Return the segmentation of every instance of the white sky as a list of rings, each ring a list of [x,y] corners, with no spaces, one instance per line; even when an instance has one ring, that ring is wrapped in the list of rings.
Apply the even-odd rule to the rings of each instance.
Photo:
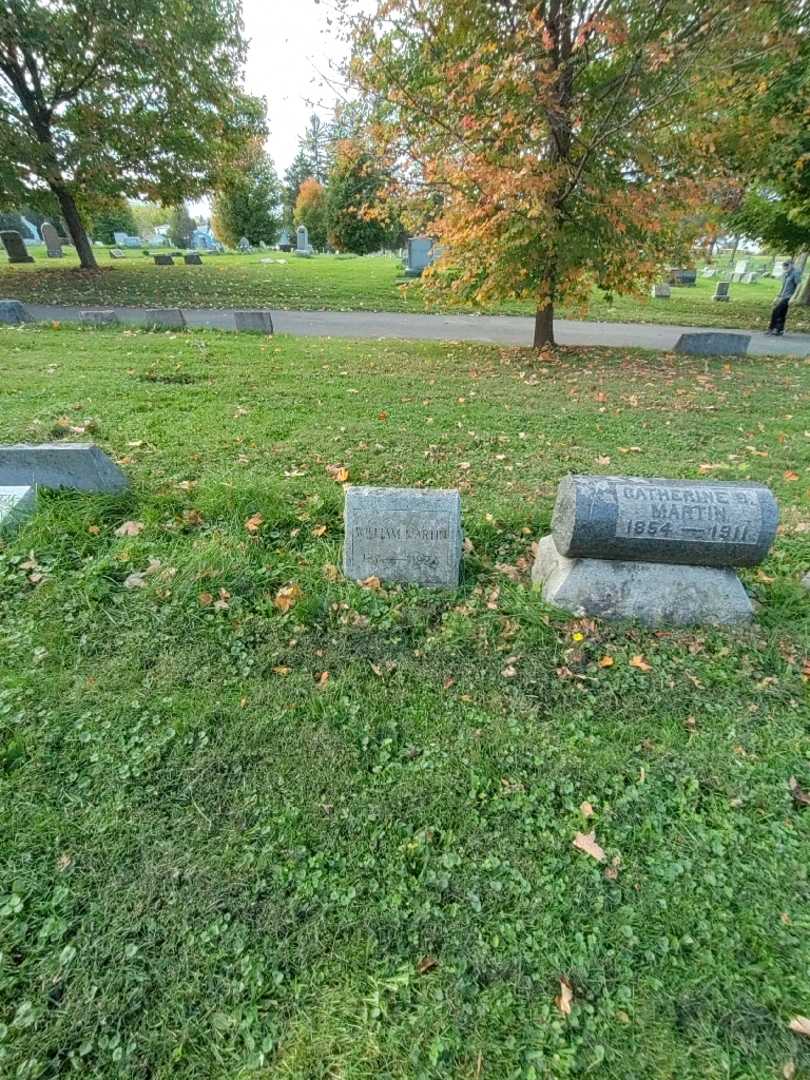
[[[346,54],[346,44],[338,40],[336,22],[330,27],[327,20],[334,13],[330,0],[243,0],[245,31],[250,43],[245,75],[247,91],[267,98],[270,135],[267,146],[280,175],[288,167],[296,153],[298,137],[302,134],[311,113],[316,110],[325,118],[330,114],[339,89],[339,77],[334,67]],[[326,80],[338,83],[338,90],[330,88]]]

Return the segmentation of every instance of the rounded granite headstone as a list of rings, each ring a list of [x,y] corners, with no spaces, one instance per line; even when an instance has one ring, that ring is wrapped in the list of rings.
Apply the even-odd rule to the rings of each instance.
[[[765,557],[775,537],[778,520],[778,507],[772,492],[763,485],[747,483],[569,475],[560,482],[552,522],[552,532],[558,553],[567,557],[653,562],[707,566],[754,566]]]

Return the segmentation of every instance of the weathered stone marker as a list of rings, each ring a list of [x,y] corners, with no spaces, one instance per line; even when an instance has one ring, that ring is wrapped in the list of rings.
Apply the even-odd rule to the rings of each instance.
[[[0,232],[0,238],[7,254],[9,263],[34,263],[33,257],[29,255],[24,241],[20,233],[15,230],[7,230]]]
[[[730,301],[730,283],[726,281],[718,281],[712,299],[715,301],[726,302]]]
[[[0,485],[37,486],[109,493],[124,490],[128,484],[127,478],[115,463],[98,447],[92,444],[58,443],[54,444],[38,444],[0,445]]]
[[[31,317],[21,302],[17,300],[9,299],[0,299],[0,323],[16,325],[31,321]]]
[[[108,310],[82,310],[80,313],[80,320],[83,324],[96,326],[109,325],[116,325],[120,322],[118,316],[114,310]]]
[[[651,626],[746,622],[753,616],[751,603],[732,566],[754,566],[766,556],[777,531],[778,508],[771,490],[758,484],[570,475],[561,482],[552,520],[552,535],[541,540],[532,576],[547,601],[575,613],[617,619],[630,617]]]
[[[358,486],[347,489],[345,505],[344,573],[351,579],[362,580],[372,576],[388,581],[454,588],[458,587],[463,543],[460,494],[457,490],[398,488],[380,488]]]
[[[183,257],[185,265],[196,265],[200,266],[204,264],[201,257],[197,252],[186,253]]]
[[[570,475],[560,482],[552,522],[552,533],[558,551],[564,556],[632,560],[711,566],[754,566],[765,557],[775,537],[779,510],[772,492],[762,484]]]
[[[174,261],[172,255],[168,254],[158,254],[153,256],[155,266],[174,266]]]
[[[697,332],[681,334],[674,348],[675,352],[689,355],[720,356],[743,356],[747,355],[750,339],[750,335],[716,331],[709,332]]]
[[[57,231],[53,224],[49,222],[44,222],[40,230],[42,238],[46,245],[48,258],[62,258],[63,254],[61,242]]]
[[[144,320],[147,327],[158,329],[186,329],[186,324],[185,317],[180,309],[175,308],[173,309],[145,309],[144,316]]]
[[[657,283],[652,286],[651,295],[653,299],[671,299],[671,291],[669,283]]]
[[[270,311],[264,310],[234,310],[235,327],[237,331],[256,332],[268,335],[273,335],[273,325]]]
[[[33,486],[0,485],[0,533],[12,532],[29,516],[35,511],[37,499],[36,490]]]

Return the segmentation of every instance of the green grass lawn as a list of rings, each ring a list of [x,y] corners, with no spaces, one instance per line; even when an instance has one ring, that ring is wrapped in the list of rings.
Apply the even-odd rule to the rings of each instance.
[[[91,437],[123,463],[133,487],[120,497],[43,493],[40,512],[0,552],[0,1075],[27,1078],[436,1078],[754,1079],[810,1076],[810,1042],[788,1030],[794,1015],[810,1015],[810,810],[791,797],[790,778],[810,790],[809,604],[798,578],[810,567],[810,366],[795,359],[707,360],[629,352],[559,350],[554,358],[487,346],[42,329],[0,329],[0,441]],[[527,582],[532,543],[547,530],[557,481],[567,470],[752,479],[772,484],[783,510],[779,537],[765,565],[743,575],[760,607],[751,629],[655,632],[572,619],[546,608]],[[326,467],[345,466],[353,483],[459,486],[471,548],[457,592],[361,587],[339,575],[343,492]],[[608,856],[604,864],[573,848],[575,834],[592,830]],[[574,993],[569,1016],[556,1006],[563,979]],[[286,613],[274,601],[291,585],[301,596]]]
[[[47,260],[37,253],[37,262],[21,266],[0,266],[0,294],[27,302],[49,304],[206,307],[225,308],[258,306],[278,309],[396,311],[421,312],[426,310],[419,281],[407,284],[402,276],[402,263],[394,257],[317,256],[309,260],[275,252],[204,257],[204,267],[157,267],[139,251],[127,253],[126,258],[108,264],[106,250],[99,250],[102,274],[79,272],[75,254],[60,260]],[[772,278],[751,285],[733,284],[729,304],[712,301],[716,281],[699,277],[694,288],[673,288],[670,301],[616,296],[611,303],[595,292],[587,317],[594,320],[684,324],[765,329],[778,285]],[[810,307],[796,305],[789,315],[788,331],[810,331]],[[484,309],[490,313],[533,314],[531,302],[508,302]],[[586,313],[562,309],[559,315],[580,318]],[[440,310],[473,310],[466,307]]]

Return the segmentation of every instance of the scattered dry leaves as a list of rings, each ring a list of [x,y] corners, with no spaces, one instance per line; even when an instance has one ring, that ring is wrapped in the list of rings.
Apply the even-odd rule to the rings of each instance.
[[[435,969],[438,965],[438,961],[434,956],[429,955],[422,958],[417,965],[417,970],[420,975],[424,975]]]
[[[566,1016],[571,1014],[573,998],[573,991],[570,983],[564,978],[560,978],[560,993],[555,999],[555,1004],[561,1013]]]
[[[262,513],[255,513],[246,520],[244,526],[249,533],[255,535],[264,523],[264,519]]]
[[[799,1035],[810,1038],[810,1018],[802,1016],[797,1016],[792,1018],[789,1024],[790,1030]]]
[[[633,656],[629,662],[629,666],[636,668],[641,671],[646,672],[652,669],[651,665],[646,661],[643,655],[639,654]]]
[[[604,655],[598,662],[598,666],[601,668],[605,668],[612,667],[615,661],[613,657],[609,655]]]

